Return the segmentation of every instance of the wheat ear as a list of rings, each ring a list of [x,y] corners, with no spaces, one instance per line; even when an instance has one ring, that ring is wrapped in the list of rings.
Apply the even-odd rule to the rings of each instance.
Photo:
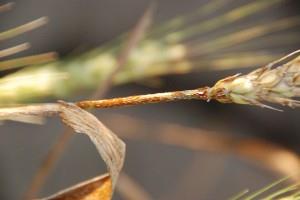
[[[195,99],[208,101],[212,99],[216,100],[222,103],[231,103],[255,105],[278,110],[277,109],[265,104],[266,103],[273,103],[291,107],[295,107],[300,106],[300,101],[294,99],[292,98],[300,96],[300,56],[286,63],[274,68],[273,67],[299,53],[300,53],[300,49],[278,60],[245,75],[238,74],[233,76],[228,77],[219,81],[212,87],[204,87],[192,90],[189,90],[170,92],[142,95],[91,101],[90,100],[78,102],[77,105],[83,108],[105,108],[130,105],[134,105],[152,103],[167,102],[180,100]]]
[[[271,103],[283,105],[283,106],[296,107],[300,106],[300,101],[293,99],[300,96],[300,56],[298,56],[294,59],[284,64],[274,67],[276,65],[290,58],[295,55],[300,53],[300,49],[276,61],[245,75],[237,75],[226,78],[217,82],[211,89],[209,93],[211,99],[215,99],[223,103],[229,103],[248,104],[275,109],[272,107],[264,103]]]

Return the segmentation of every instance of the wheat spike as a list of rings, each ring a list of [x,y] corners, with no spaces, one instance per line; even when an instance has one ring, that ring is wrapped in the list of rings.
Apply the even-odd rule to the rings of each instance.
[[[292,107],[292,108],[300,106],[300,101],[292,98],[296,98],[300,97],[300,56],[286,63],[273,68],[273,66],[284,61],[294,55],[300,53],[300,49],[286,56],[263,67],[253,71],[248,74],[244,75],[237,74],[218,81],[213,87],[203,87],[191,90],[187,90],[150,94],[123,97],[108,99],[92,100],[88,100],[76,102],[77,106],[84,109],[93,108],[107,108],[134,105],[165,102],[169,102],[181,100],[189,100],[193,99],[210,101],[212,99],[216,100],[222,103],[230,103],[254,105],[277,110],[277,109],[265,104],[266,103],[272,103]],[[0,108],[0,120],[15,120],[20,118],[20,115],[32,115],[36,116],[43,109],[43,104],[35,105],[19,107],[5,108]],[[49,110],[49,105],[52,109],[52,104],[44,104],[45,110]]]
[[[273,103],[291,107],[296,107],[300,106],[300,101],[293,99],[300,96],[300,56],[286,63],[274,68],[272,67],[296,54],[300,53],[300,49],[276,61],[245,75],[237,75],[225,78],[219,81],[210,89],[209,96],[211,99],[215,99],[223,103],[231,103],[246,104],[257,105],[262,107],[273,108],[263,103]]]
[[[253,71],[248,74],[244,75],[237,74],[218,81],[213,87],[203,87],[192,90],[189,90],[170,92],[142,95],[91,101],[90,100],[78,102],[77,105],[83,108],[105,108],[121,106],[154,103],[175,101],[191,99],[204,100],[208,101],[212,99],[216,100],[222,103],[230,103],[256,105],[262,107],[279,110],[263,103],[270,103],[279,104],[283,106],[296,107],[300,106],[300,101],[293,99],[300,96],[300,56],[286,63],[274,68],[273,66],[284,61],[294,55],[300,53],[300,49],[284,57],[265,66]]]

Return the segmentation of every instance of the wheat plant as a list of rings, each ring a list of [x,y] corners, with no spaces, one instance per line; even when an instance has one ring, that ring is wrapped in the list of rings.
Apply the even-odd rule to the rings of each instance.
[[[53,52],[3,61],[0,62],[0,67],[2,71],[26,67],[0,79],[0,103],[3,107],[0,111],[0,120],[10,120],[28,123],[43,123],[46,116],[58,116],[72,131],[65,131],[66,140],[61,143],[61,150],[73,131],[86,134],[97,148],[99,154],[106,164],[108,173],[84,182],[45,198],[42,200],[74,199],[111,199],[116,188],[128,195],[127,188],[138,188],[126,174],[120,174],[125,160],[126,146],[123,141],[92,114],[84,110],[177,101],[182,100],[199,100],[208,101],[215,100],[221,103],[230,103],[252,105],[282,111],[276,106],[300,107],[300,85],[300,50],[294,52],[277,60],[279,54],[252,51],[223,53],[223,49],[232,48],[243,49],[243,45],[247,46],[247,42],[260,39],[267,34],[279,32],[300,25],[300,21],[298,16],[283,18],[267,24],[250,25],[230,33],[225,33],[206,42],[206,37],[200,37],[195,41],[190,39],[197,35],[201,35],[224,27],[253,15],[283,1],[280,0],[251,2],[212,18],[190,26],[186,25],[194,18],[204,16],[219,9],[231,0],[212,1],[200,9],[190,14],[181,16],[160,25],[155,26],[147,32],[148,27],[152,19],[153,6],[147,10],[133,31],[122,35],[111,42],[82,55],[52,62],[57,56]],[[205,69],[208,64],[213,69],[220,70],[247,67],[251,65],[261,65],[272,60],[276,60],[245,75],[239,74],[230,76],[218,81],[212,86],[206,86],[193,89],[106,99],[104,95],[110,86],[173,73],[186,73],[196,69]],[[36,20],[4,32],[0,33],[0,41],[9,39],[39,27],[47,22],[47,18],[43,17]],[[78,90],[91,90],[96,88],[96,92],[89,99],[76,102],[63,102],[33,104],[48,97],[59,99],[68,98]],[[298,184],[281,189],[261,199],[268,200],[277,199],[294,200],[299,199]],[[279,181],[250,195],[244,191],[232,198],[232,200],[253,200],[282,181]],[[0,51],[0,59],[23,51],[31,47],[27,42]],[[25,198],[32,199],[44,180],[43,173],[32,186]],[[296,33],[295,37],[288,35],[283,43],[293,42],[299,39]],[[139,188],[140,199],[150,199],[150,197]],[[118,180],[129,186],[125,189],[117,186]],[[8,4],[0,7],[0,11],[10,8],[13,4]],[[273,41],[276,36],[267,37],[261,41]],[[28,105],[15,106],[20,103],[28,103]]]
[[[285,35],[284,31],[300,25],[300,18],[296,16],[281,18],[256,24],[246,24],[243,28],[227,33],[222,33],[223,27],[229,27],[233,23],[241,22],[254,15],[265,11],[281,3],[281,0],[264,0],[247,3],[239,7],[230,9],[224,13],[208,19],[200,19],[212,12],[216,12],[223,7],[229,5],[226,1],[212,1],[190,14],[177,17],[159,25],[155,25],[148,30],[142,39],[129,55],[127,61],[114,77],[112,81],[113,85],[124,84],[130,82],[139,81],[168,74],[179,74],[186,73],[196,70],[221,70],[254,66],[258,66],[277,58],[283,54],[270,51],[269,44],[281,46],[299,41],[297,35],[291,36],[288,31]],[[2,106],[42,101],[46,98],[64,99],[72,97],[78,91],[90,91],[96,88],[101,82],[105,82],[107,76],[113,72],[118,64],[118,56],[122,48],[126,43],[127,34],[122,34],[121,36],[89,52],[42,65],[32,66],[30,61],[35,60],[34,57],[0,62],[0,69],[4,70],[14,68],[27,67],[15,73],[6,76],[0,79],[0,102]],[[261,50],[254,49],[247,52],[248,45],[261,43],[267,42],[265,49]],[[205,36],[211,31],[217,31],[221,34],[211,38]],[[20,33],[23,27],[7,32],[12,36],[16,36],[15,32]],[[190,24],[195,18],[200,20]],[[37,22],[45,19],[41,18]],[[275,38],[280,36],[280,40]],[[148,20],[152,19],[150,15]],[[191,39],[198,35],[195,39]]]

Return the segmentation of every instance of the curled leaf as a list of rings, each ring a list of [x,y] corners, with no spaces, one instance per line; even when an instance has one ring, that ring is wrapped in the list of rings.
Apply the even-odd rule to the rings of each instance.
[[[120,172],[123,166],[124,161],[125,157],[125,143],[121,140],[110,130],[103,124],[94,116],[88,112],[71,103],[60,102],[61,107],[61,111],[60,115],[64,123],[69,126],[75,131],[79,133],[83,133],[88,135],[96,147],[99,153],[105,162],[107,166],[110,176],[112,180],[112,189],[114,189],[117,180]]]
[[[120,139],[94,116],[90,113],[73,104],[60,101],[58,104],[39,104],[30,106],[26,106],[10,108],[0,108],[0,120],[9,120],[20,121],[30,123],[39,123],[42,117],[56,114],[60,114],[62,121],[76,132],[88,135],[96,147],[100,155],[105,162],[109,173],[109,182],[107,181],[105,185],[109,185],[109,189],[105,191],[105,197],[107,192],[111,196],[105,199],[111,199],[119,174],[123,166],[125,155],[125,143]],[[74,195],[81,195],[85,190]],[[71,188],[66,191],[73,190],[75,188]],[[73,186],[76,188],[83,185],[78,186]],[[65,198],[56,198],[60,200]],[[97,198],[101,200],[106,198]],[[78,198],[82,200],[86,198]],[[89,188],[92,186],[85,186]]]

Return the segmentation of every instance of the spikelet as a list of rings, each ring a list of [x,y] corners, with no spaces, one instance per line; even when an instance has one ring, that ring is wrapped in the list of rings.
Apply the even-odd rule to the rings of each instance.
[[[300,101],[293,99],[300,96],[300,56],[286,63],[273,68],[275,65],[283,61],[300,52],[300,49],[264,67],[260,68],[245,75],[238,74],[234,76],[228,77],[217,82],[209,91],[209,98],[224,103],[228,103],[247,104],[276,109],[264,103],[270,103],[279,104],[283,106],[296,107],[300,107]]]

